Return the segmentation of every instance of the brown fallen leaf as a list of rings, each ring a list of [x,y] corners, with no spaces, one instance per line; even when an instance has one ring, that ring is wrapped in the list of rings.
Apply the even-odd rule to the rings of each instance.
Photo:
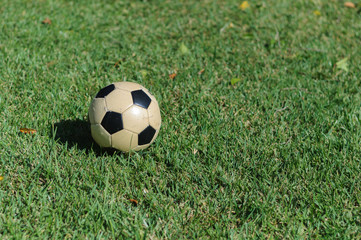
[[[56,61],[51,61],[47,63],[47,66],[48,68],[54,65],[55,65]]]
[[[201,75],[205,70],[206,69],[201,69],[198,73],[198,75]]]
[[[251,125],[251,123],[248,119],[244,124],[245,127],[249,129],[250,129]]]
[[[121,62],[121,60],[118,60],[114,65],[115,68],[118,68]]]
[[[355,8],[356,6],[354,3],[350,2],[346,2],[345,1],[344,6],[350,8]]]
[[[52,23],[50,19],[49,18],[45,18],[42,22],[42,24],[46,24],[50,25]]]
[[[134,199],[129,199],[129,201],[136,205],[138,205],[138,201]]]
[[[5,178],[3,176],[0,176],[0,181],[1,181]]]
[[[170,74],[169,76],[172,81],[177,75],[177,73],[172,73],[174,74]]]
[[[37,132],[35,129],[27,128],[20,128],[20,132],[28,134],[30,133],[33,134]]]

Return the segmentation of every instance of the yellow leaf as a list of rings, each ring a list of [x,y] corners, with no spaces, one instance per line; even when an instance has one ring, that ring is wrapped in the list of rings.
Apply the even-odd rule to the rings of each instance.
[[[181,43],[179,48],[179,52],[183,55],[191,54],[190,53],[190,51],[187,46],[183,43]]]
[[[250,7],[249,3],[247,1],[243,1],[240,5],[239,8],[244,11],[246,9]]]
[[[321,15],[321,12],[317,10],[316,9],[313,13],[314,15],[319,16]]]
[[[337,62],[336,65],[337,68],[340,69],[345,70],[343,71],[347,72],[349,71],[348,66],[348,59],[347,57]]]
[[[355,8],[356,6],[354,3],[350,2],[346,2],[345,1],[344,6],[350,8]]]
[[[143,78],[146,78],[147,74],[148,76],[148,71],[144,70],[140,70],[140,72]]]
[[[1,181],[5,178],[3,176],[0,176],[0,181]]]
[[[231,80],[231,84],[234,85],[238,82],[242,80],[239,78],[234,78],[232,79]]]

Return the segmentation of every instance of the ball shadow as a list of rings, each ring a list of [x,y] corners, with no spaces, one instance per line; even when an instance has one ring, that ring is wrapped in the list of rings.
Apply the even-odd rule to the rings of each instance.
[[[74,120],[63,120],[54,124],[51,129],[51,133],[55,140],[61,144],[66,145],[68,149],[76,147],[80,150],[85,150],[86,153],[93,152],[98,156],[106,154],[111,155],[119,152],[114,149],[110,148],[100,148],[94,141],[91,135],[90,124],[84,120],[76,119]]]

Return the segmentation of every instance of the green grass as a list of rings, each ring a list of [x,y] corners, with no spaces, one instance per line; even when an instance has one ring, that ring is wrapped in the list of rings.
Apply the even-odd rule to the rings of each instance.
[[[341,239],[361,238],[360,144],[361,140],[361,56],[361,16],[359,10],[343,7],[343,1],[270,0],[250,1],[250,8],[243,11],[238,8],[241,1],[197,1],[40,1],[0,0],[0,174],[5,178],[0,183],[0,239],[50,238],[99,239],[143,238],[160,239],[213,239],[217,238],[278,239],[284,238]],[[87,122],[87,111],[91,100],[98,90],[113,81],[136,81],[150,89],[160,103],[163,123],[158,138],[149,149],[132,154],[102,151],[91,139]],[[349,72],[336,68],[336,62],[348,57]],[[36,128],[37,134],[26,135],[19,132],[20,127]],[[183,55],[179,49],[183,42],[190,52]],[[40,23],[47,17],[53,22],[49,25]],[[172,81],[168,76],[175,71],[178,75]],[[230,85],[233,78],[242,79],[234,85]],[[136,206],[128,199],[136,199],[140,203]],[[320,17],[314,14],[315,10],[321,11]]]

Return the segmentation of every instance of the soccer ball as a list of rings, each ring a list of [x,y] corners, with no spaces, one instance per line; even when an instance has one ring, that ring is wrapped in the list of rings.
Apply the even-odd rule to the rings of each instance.
[[[89,119],[91,126],[91,134],[96,143],[102,147],[106,148],[111,147],[126,152],[133,150],[135,151],[147,148],[155,139],[158,135],[161,124],[161,117],[158,103],[153,95],[145,88],[137,83],[129,82],[117,82],[107,86],[100,90],[92,101],[89,110]]]

